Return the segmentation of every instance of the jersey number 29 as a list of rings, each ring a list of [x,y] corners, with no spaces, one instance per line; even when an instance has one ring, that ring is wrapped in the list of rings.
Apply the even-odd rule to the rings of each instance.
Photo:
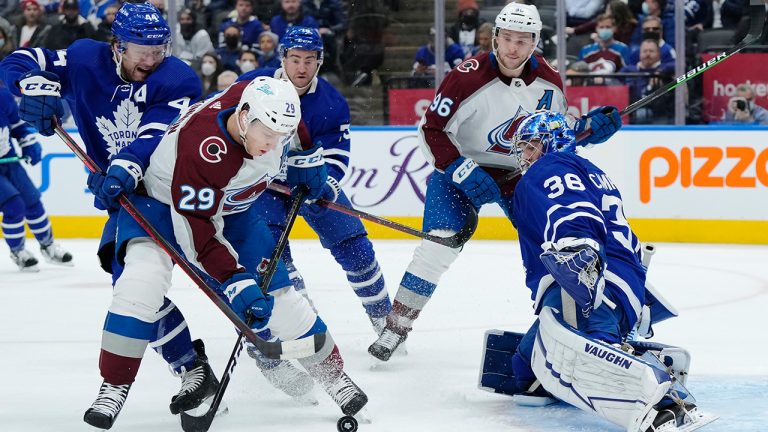
[[[215,193],[211,188],[203,188],[198,191],[190,186],[182,185],[181,190],[183,195],[178,204],[178,209],[188,211],[203,210],[203,211],[211,209],[214,203]]]

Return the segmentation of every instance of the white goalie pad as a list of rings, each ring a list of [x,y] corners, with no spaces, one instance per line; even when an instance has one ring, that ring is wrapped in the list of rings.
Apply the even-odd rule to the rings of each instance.
[[[664,371],[642,360],[601,341],[593,339],[566,324],[559,313],[550,307],[544,307],[539,316],[540,324],[533,350],[532,367],[536,376],[547,391],[556,397],[584,411],[593,413],[630,431],[645,431],[657,414],[653,407],[667,392],[672,384],[670,376]]]

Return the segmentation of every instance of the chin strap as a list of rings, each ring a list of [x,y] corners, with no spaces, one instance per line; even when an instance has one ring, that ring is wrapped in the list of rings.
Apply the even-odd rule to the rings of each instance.
[[[122,62],[123,56],[120,51],[119,42],[116,43],[118,44],[117,48],[113,48],[113,59],[116,65],[116,74],[122,81],[126,83],[130,83],[131,82],[125,79],[122,73]]]

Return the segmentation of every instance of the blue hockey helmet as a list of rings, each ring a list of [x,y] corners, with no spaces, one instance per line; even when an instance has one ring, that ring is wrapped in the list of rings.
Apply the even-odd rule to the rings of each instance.
[[[125,3],[119,10],[116,15],[111,28],[113,36],[120,42],[125,43],[133,43],[139,45],[160,45],[169,44],[171,40],[171,31],[169,26],[158,9],[149,3]]]
[[[569,126],[566,116],[562,113],[550,111],[537,111],[523,119],[519,124],[512,138],[512,143],[519,150],[515,152],[523,172],[534,162],[543,155],[554,152],[571,151],[575,148],[576,140],[574,130]]]
[[[318,61],[323,62],[323,52],[324,48],[322,38],[317,29],[308,27],[298,26],[293,26],[288,28],[285,34],[281,40],[279,51],[282,58],[287,57],[287,51],[291,49],[298,49],[308,51],[314,51],[318,52]]]

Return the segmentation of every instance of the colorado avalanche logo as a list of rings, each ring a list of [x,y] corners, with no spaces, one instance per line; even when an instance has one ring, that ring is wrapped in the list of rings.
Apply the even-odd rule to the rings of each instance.
[[[225,142],[221,138],[214,136],[206,138],[200,145],[199,152],[201,157],[206,161],[210,163],[219,163],[222,159],[222,155],[227,154],[227,147]]]
[[[519,107],[515,115],[490,131],[487,137],[488,142],[490,145],[486,151],[499,154],[510,155],[517,150],[513,148],[513,147],[511,138],[518,125],[528,114],[522,107]]]
[[[227,213],[234,213],[247,210],[267,187],[266,174],[255,183],[239,189],[229,190],[223,199],[223,210]]]
[[[107,145],[107,150],[111,156],[116,155],[120,150],[128,145],[136,139],[139,125],[141,121],[142,114],[135,103],[128,99],[124,99],[117,107],[113,114],[115,122],[103,116],[98,116],[95,123],[98,129]]]
[[[465,61],[455,68],[460,72],[464,72],[465,73],[469,72],[473,70],[478,70],[479,68],[479,61],[476,59],[472,58]]]

